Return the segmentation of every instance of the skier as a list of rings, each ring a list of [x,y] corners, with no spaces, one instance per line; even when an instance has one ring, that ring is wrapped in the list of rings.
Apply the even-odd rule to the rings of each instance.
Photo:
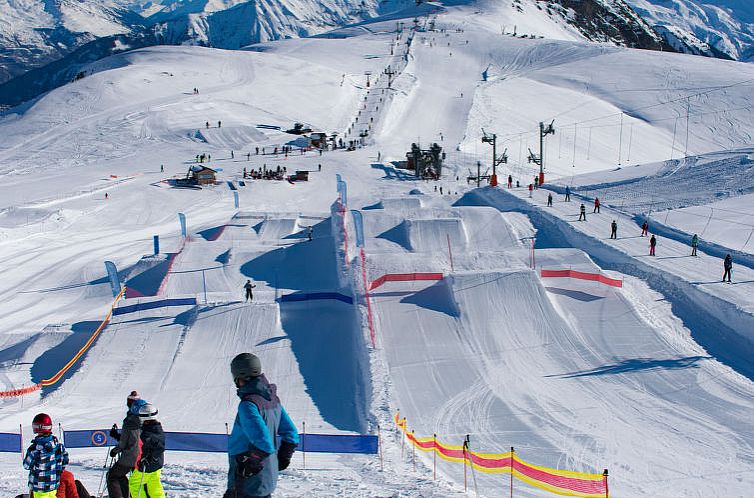
[[[578,221],[586,221],[585,209],[585,205],[582,203],[580,206],[580,213]]]
[[[566,186],[565,191],[565,197],[564,201],[566,202],[570,202],[570,190],[569,186]]]
[[[52,420],[48,414],[40,413],[33,418],[32,426],[35,436],[26,452],[23,465],[29,472],[28,486],[36,498],[54,498],[59,496],[57,492],[61,482],[61,475],[69,460],[65,447],[52,433]]]
[[[510,189],[512,188],[513,178],[512,180],[512,175],[509,175],[508,178],[508,188]]]
[[[153,405],[146,403],[139,408],[138,416],[141,423],[141,450],[139,458],[136,463],[136,468],[132,473],[129,480],[129,486],[131,497],[145,496],[151,498],[165,498],[165,493],[161,481],[161,471],[164,464],[165,436],[161,424],[156,418],[158,411]]]
[[[307,229],[307,231],[308,241],[312,242],[313,231],[313,227],[309,226]]]
[[[234,159],[234,152],[235,151],[231,150],[231,159]]]
[[[610,238],[612,239],[616,239],[617,241],[617,227],[618,229],[617,221],[615,220],[613,220],[611,224],[611,233]]]
[[[443,187],[441,186],[439,186],[439,192],[441,196],[443,193]]]
[[[528,186],[529,196],[530,199],[532,197],[533,187],[534,189],[533,184],[530,183]]]
[[[647,235],[648,231],[648,222],[645,220],[641,227],[642,229],[641,235],[642,237]]]
[[[122,432],[118,432],[116,423],[110,430],[110,436],[118,441],[118,445],[111,449],[110,456],[114,458],[119,455],[118,459],[110,468],[106,477],[108,494],[110,498],[125,498],[129,497],[128,473],[134,468],[139,451],[140,425],[138,415],[138,407],[145,403],[140,397],[137,391],[132,391],[127,398],[126,402],[128,410],[123,422]]]
[[[727,254],[724,260],[724,272],[722,281],[725,282],[726,275],[728,278],[728,283],[731,283],[732,258],[731,254]]]
[[[693,256],[697,256],[698,239],[698,235],[694,234],[692,237],[691,242],[692,251],[691,255]]]
[[[258,155],[259,155],[259,148],[257,145],[255,148],[255,154]]]
[[[547,204],[548,207],[552,207],[553,203],[552,194],[550,193],[548,193]]]
[[[655,250],[657,242],[655,235],[653,234],[650,239],[650,250],[649,255],[651,256],[655,256]]]
[[[594,204],[594,208],[593,213],[600,213],[600,203],[599,198],[595,197]]]
[[[105,194],[105,199],[108,200],[109,196],[107,192]]]
[[[318,172],[321,172],[322,166],[321,164],[322,163],[318,164]]]
[[[299,440],[299,436],[295,426],[280,401],[276,393],[277,387],[269,382],[263,374],[259,358],[249,353],[241,353],[232,360],[230,368],[240,401],[233,427],[228,442],[229,465],[227,490],[223,498],[247,498],[271,496],[277,484],[278,472],[288,467]]]
[[[249,151],[247,154],[247,161],[250,161],[250,155],[251,155]]]
[[[207,129],[209,129],[210,125],[208,121],[207,120],[205,124]]]
[[[161,173],[164,172],[164,165],[161,164]]]
[[[250,280],[247,280],[246,284],[244,285],[245,293],[245,297],[246,301],[253,301],[253,296],[252,289],[256,287],[256,285],[253,285]]]
[[[221,128],[221,121],[218,121],[218,128]]]

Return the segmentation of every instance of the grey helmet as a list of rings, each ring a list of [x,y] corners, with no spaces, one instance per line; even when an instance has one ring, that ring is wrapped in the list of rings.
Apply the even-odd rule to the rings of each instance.
[[[261,360],[253,354],[249,353],[241,353],[234,358],[231,363],[231,373],[234,381],[240,378],[259,377],[262,373]]]
[[[158,409],[149,403],[144,403],[139,409],[138,413],[139,419],[142,423],[146,421],[157,421],[156,417],[158,413]]]

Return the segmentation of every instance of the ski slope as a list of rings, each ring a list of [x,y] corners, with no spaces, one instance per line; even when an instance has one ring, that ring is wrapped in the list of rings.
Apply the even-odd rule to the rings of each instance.
[[[106,427],[122,419],[124,396],[134,388],[158,406],[165,429],[221,433],[232,420],[236,400],[227,365],[238,352],[255,351],[296,423],[316,433],[381,433],[384,460],[366,456],[308,455],[283,474],[277,496],[463,496],[463,467],[442,461],[435,482],[428,454],[414,464],[391,427],[396,408],[420,436],[435,434],[454,445],[469,433],[473,451],[504,452],[513,446],[521,457],[540,466],[591,472],[609,468],[613,496],[745,496],[754,486],[751,365],[752,281],[748,233],[707,226],[698,258],[686,256],[696,210],[723,213],[728,223],[750,224],[751,67],[745,64],[575,42],[557,25],[484,4],[410,8],[405,16],[351,27],[324,37],[266,43],[241,52],[195,47],[158,47],[125,53],[93,64],[91,75],[0,117],[0,386],[4,391],[40,381],[76,352],[103,318],[112,299],[102,261],[113,260],[125,280],[146,284],[120,305],[171,297],[195,297],[197,304],[118,316],[61,383],[24,398],[0,398],[0,431],[15,431],[42,410],[67,429]],[[190,497],[223,496],[226,456],[169,452],[164,477],[169,495]],[[363,147],[284,155],[271,152],[296,137],[268,127],[289,128],[296,121],[352,141],[367,129]],[[350,209],[363,214],[367,281],[392,273],[443,273],[444,279],[431,282],[388,282],[370,292],[377,348],[370,347],[362,269]],[[396,166],[413,142],[425,147],[436,141],[446,152],[445,176],[437,182],[419,181]],[[519,189],[477,189],[465,179],[479,160],[484,175],[492,149],[481,141],[482,129],[498,136],[498,155],[507,148],[508,161],[497,172],[522,183]],[[557,133],[545,141],[546,180],[557,200],[551,209],[544,205],[548,189],[538,189],[530,201],[525,187],[538,169],[527,161],[528,149],[538,154],[537,124],[554,120]],[[574,268],[624,279],[622,290],[566,279],[544,279],[530,266],[533,236],[537,268]],[[210,154],[219,183],[199,190],[170,188],[170,179],[184,177],[198,154]],[[71,467],[90,489],[96,488],[103,456],[95,451],[75,450]],[[10,495],[23,489],[25,479],[15,454],[0,454],[0,492]],[[308,183],[243,179],[244,169],[308,170]],[[660,235],[657,258],[649,259],[636,222],[647,215]],[[721,251],[735,250],[734,285],[719,285]],[[507,476],[477,475],[479,496],[497,496]],[[575,224],[578,203],[598,195],[604,211]],[[337,212],[336,174],[349,185],[344,231]],[[291,301],[284,296],[335,292],[354,299],[355,304],[326,299]],[[516,23],[548,39],[502,36],[500,26]],[[436,22],[437,31],[411,31],[414,15]],[[243,303],[242,286],[248,278],[256,284],[254,303]],[[517,480],[515,496],[548,496]],[[179,236],[178,212],[188,219],[188,241]],[[619,241],[608,241],[610,220],[619,220]],[[161,255],[152,257],[152,236],[160,236]],[[574,190],[571,204],[560,201],[566,184]],[[394,71],[389,89],[384,69]]]

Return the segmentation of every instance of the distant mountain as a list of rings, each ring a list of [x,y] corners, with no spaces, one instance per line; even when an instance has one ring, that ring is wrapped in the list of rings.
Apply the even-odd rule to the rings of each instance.
[[[625,0],[676,50],[688,53],[746,61],[754,61],[754,0]]]

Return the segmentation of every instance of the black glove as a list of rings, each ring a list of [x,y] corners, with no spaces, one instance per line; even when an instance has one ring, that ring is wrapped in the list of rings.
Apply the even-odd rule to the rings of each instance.
[[[283,441],[277,453],[278,463],[278,469],[281,471],[287,469],[289,465],[294,452],[297,445],[289,442]]]
[[[113,424],[112,428],[111,428],[109,433],[110,437],[114,439],[119,441],[120,439],[120,434],[117,429],[117,424]]]
[[[252,477],[262,471],[264,467],[262,462],[269,454],[255,447],[245,453],[237,455],[235,456],[237,465],[236,472],[237,476],[244,478]]]
[[[113,458],[115,458],[119,452],[121,450],[117,447],[115,447],[110,450],[110,456]]]

